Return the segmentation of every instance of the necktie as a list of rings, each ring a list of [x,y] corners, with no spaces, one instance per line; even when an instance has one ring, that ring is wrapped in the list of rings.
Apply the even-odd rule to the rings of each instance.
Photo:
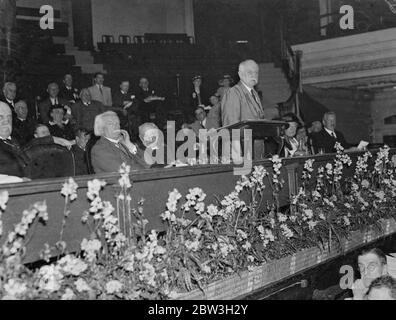
[[[99,86],[99,88],[101,95],[103,95],[103,91],[102,86]]]
[[[334,131],[332,131],[331,134],[334,139],[338,139],[337,138]]]
[[[126,155],[129,157],[130,157],[130,154],[126,147],[121,143],[119,142],[116,144],[119,149]]]
[[[255,102],[259,105],[259,103],[257,99],[253,89],[252,88],[251,93],[253,98]]]

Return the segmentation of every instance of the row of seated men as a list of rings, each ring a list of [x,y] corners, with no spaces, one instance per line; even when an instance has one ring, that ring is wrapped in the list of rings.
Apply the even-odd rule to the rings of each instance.
[[[132,143],[127,131],[120,128],[120,121],[116,113],[112,111],[107,111],[96,116],[94,120],[94,132],[80,127],[72,129],[73,140],[67,140],[63,138],[52,136],[49,127],[44,124],[36,124],[34,128],[33,137],[26,145],[21,146],[13,132],[13,118],[11,108],[6,104],[0,101],[0,175],[31,178],[40,177],[32,170],[50,170],[69,166],[68,159],[73,162],[74,172],[65,171],[63,175],[83,175],[91,173],[117,172],[122,163],[126,163],[134,169],[147,169],[155,165],[155,161],[148,159],[145,150],[150,149],[147,154],[155,154],[158,148],[156,136],[157,126],[152,123],[143,124],[139,127],[141,142],[137,143]],[[59,149],[63,152],[59,158],[54,159],[54,153],[59,153]],[[46,161],[46,165],[41,164],[35,167],[37,160]],[[46,172],[45,177],[56,177]],[[52,161],[59,161],[61,163],[48,163]]]

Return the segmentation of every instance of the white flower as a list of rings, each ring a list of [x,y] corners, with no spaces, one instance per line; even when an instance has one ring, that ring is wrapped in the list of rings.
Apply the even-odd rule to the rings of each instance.
[[[310,230],[312,231],[316,226],[318,223],[319,222],[314,221],[310,221],[308,222],[309,230]]]
[[[218,208],[214,205],[209,205],[207,208],[207,213],[211,216],[213,217],[219,215],[219,213]]]
[[[282,223],[287,221],[288,217],[285,215],[279,212],[278,215],[278,221]]]
[[[73,300],[75,298],[75,294],[74,293],[70,288],[66,288],[65,293],[62,295],[61,300]]]
[[[81,293],[85,291],[89,292],[90,291],[92,290],[88,284],[87,285],[86,281],[80,278],[78,280],[74,282],[75,287],[76,285],[76,290]]]
[[[87,195],[88,199],[92,201],[97,197],[99,196],[99,193],[102,188],[107,184],[105,183],[107,182],[96,179],[95,179],[91,181],[88,181],[87,186],[88,184],[88,190]]]
[[[192,228],[190,231],[190,232],[197,240],[200,239],[201,235],[202,235],[202,231],[197,228]]]
[[[188,240],[184,242],[184,244],[187,249],[195,252],[199,250],[200,244],[199,240],[192,241]]]
[[[101,249],[102,246],[100,241],[96,239],[92,240],[90,240],[84,239],[81,244],[81,249],[86,253],[86,257],[90,262],[94,260],[96,257],[97,252]]]
[[[78,276],[82,273],[88,268],[87,264],[80,259],[75,257],[71,255],[67,255],[57,262],[62,271],[66,273],[70,274],[74,276]]]
[[[69,178],[63,185],[62,189],[61,190],[61,194],[67,198],[71,199],[69,200],[71,201],[75,200],[77,197],[77,192],[78,186],[74,180],[73,178]]]
[[[116,280],[112,280],[112,281],[107,282],[106,286],[106,290],[107,294],[112,294],[120,292],[123,286],[122,283]]]
[[[243,230],[238,229],[237,232],[238,237],[243,240],[245,240],[249,237],[248,236]]]
[[[293,237],[294,234],[293,233],[287,225],[283,224],[281,224],[280,227],[282,229],[282,233],[285,237],[289,239]]]
[[[59,290],[61,286],[61,283],[63,279],[63,276],[59,269],[59,268],[54,265],[47,265],[49,266],[44,266],[40,268],[39,273],[39,282],[38,284],[40,289],[43,290],[47,291],[51,293]]]
[[[312,219],[313,218],[313,214],[314,214],[312,210],[310,209],[306,209],[305,211],[304,209],[304,214],[308,219]]]
[[[7,283],[4,285],[4,289],[6,293],[9,298],[17,298],[21,296],[27,289],[27,288],[26,284],[18,280],[14,279],[9,279]]]

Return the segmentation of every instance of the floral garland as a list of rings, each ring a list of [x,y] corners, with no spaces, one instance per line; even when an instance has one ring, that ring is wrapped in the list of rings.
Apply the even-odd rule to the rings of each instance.
[[[49,220],[45,202],[35,204],[23,213],[22,219],[8,235],[0,251],[0,298],[5,299],[169,299],[178,297],[178,293],[199,288],[204,291],[207,284],[245,270],[249,270],[267,261],[284,257],[306,247],[331,245],[355,230],[378,224],[380,219],[395,218],[396,199],[395,158],[389,159],[389,147],[379,150],[374,163],[372,154],[368,152],[358,158],[353,176],[343,179],[344,170],[353,164],[350,158],[338,144],[334,161],[316,169],[314,159],[306,160],[302,175],[302,186],[288,208],[280,208],[278,198],[285,181],[281,180],[282,160],[278,157],[273,157],[271,173],[261,166],[255,167],[251,175],[240,179],[231,193],[217,200],[214,204],[205,205],[206,195],[200,188],[192,188],[184,198],[177,189],[170,191],[165,211],[161,216],[168,228],[162,233],[146,230],[147,220],[144,215],[144,200],[139,201],[137,209],[132,209],[130,193],[133,186],[129,179],[130,167],[121,166],[116,210],[108,201],[101,200],[100,193],[107,183],[96,179],[88,183],[87,197],[91,207],[83,213],[81,220],[90,231],[90,237],[82,241],[80,251],[72,254],[67,252],[67,245],[63,240],[63,231],[70,213],[69,204],[77,199],[77,185],[71,177],[63,186],[61,193],[65,199],[64,218],[59,240],[54,247],[46,244],[41,254],[42,260],[49,262],[38,269],[30,270],[22,264],[25,248],[31,237],[27,238],[29,228],[33,229],[37,224]],[[0,237],[2,233],[1,213],[5,211],[9,194],[4,190],[0,195]],[[263,197],[267,187],[271,192],[273,201],[269,202]],[[51,262],[53,256],[59,257]]]

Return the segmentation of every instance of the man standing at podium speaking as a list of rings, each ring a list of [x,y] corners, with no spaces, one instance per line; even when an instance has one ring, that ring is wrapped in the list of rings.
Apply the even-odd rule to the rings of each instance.
[[[240,63],[238,73],[240,78],[240,82],[229,90],[227,90],[222,100],[221,105],[222,118],[223,126],[228,126],[246,120],[257,120],[264,119],[264,111],[258,94],[254,88],[258,83],[259,77],[259,66],[254,60],[247,60]],[[264,140],[256,140],[254,143],[255,160],[263,157],[264,149]],[[241,147],[239,141],[233,141],[232,145],[233,159],[235,160],[238,154],[241,155]]]

